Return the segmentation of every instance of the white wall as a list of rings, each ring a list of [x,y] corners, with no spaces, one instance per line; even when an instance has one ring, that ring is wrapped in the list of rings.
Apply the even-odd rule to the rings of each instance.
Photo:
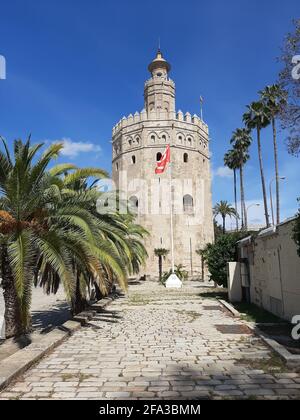
[[[260,233],[253,242],[239,243],[243,256],[247,258],[249,263],[250,279],[250,288],[251,302],[285,319],[290,320],[296,315],[300,315],[300,258],[297,253],[297,246],[292,238],[295,219],[283,223],[278,226],[275,231],[269,230]]]

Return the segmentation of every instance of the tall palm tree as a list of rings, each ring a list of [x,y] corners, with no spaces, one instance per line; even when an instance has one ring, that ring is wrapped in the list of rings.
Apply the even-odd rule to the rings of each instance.
[[[256,129],[257,133],[258,154],[260,167],[261,179],[263,195],[265,216],[266,224],[268,228],[270,225],[269,218],[267,197],[263,164],[261,144],[261,130],[266,127],[270,124],[270,120],[268,114],[267,114],[265,105],[260,101],[254,102],[247,106],[248,110],[243,116],[243,120],[247,128],[250,130]]]
[[[273,137],[274,159],[275,164],[276,186],[276,221],[278,225],[280,222],[280,194],[279,175],[278,154],[277,139],[276,118],[280,113],[286,104],[287,102],[287,92],[281,88],[278,84],[275,84],[270,86],[266,86],[264,90],[260,91],[261,99],[265,106],[267,114],[272,123]]]
[[[169,250],[162,248],[156,248],[154,251],[155,256],[159,257],[158,258],[159,274],[159,280],[161,283],[163,271],[163,258],[164,260],[169,253]]]
[[[247,230],[248,226],[247,214],[245,201],[244,178],[244,166],[250,157],[248,151],[252,141],[251,135],[249,130],[244,128],[234,130],[231,142],[233,146],[233,151],[237,166],[240,171],[240,190],[241,196],[242,218],[242,228]]]
[[[231,149],[224,156],[224,162],[225,166],[226,166],[233,171],[234,177],[234,191],[235,209],[237,214],[238,214],[237,203],[237,171],[239,168],[238,160],[237,158],[237,154],[235,150]],[[237,217],[236,219],[236,229],[238,232],[239,228],[239,222]],[[243,210],[241,214],[242,216],[242,225],[243,223]]]
[[[235,209],[226,201],[220,201],[220,203],[217,203],[214,208],[213,210],[214,214],[215,217],[219,215],[221,215],[223,222],[223,234],[227,233],[226,232],[226,218],[227,216],[232,217],[232,216],[237,217],[239,217],[238,216]]]

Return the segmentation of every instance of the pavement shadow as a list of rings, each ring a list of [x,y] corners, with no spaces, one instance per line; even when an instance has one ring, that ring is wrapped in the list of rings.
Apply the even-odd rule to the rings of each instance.
[[[59,302],[50,308],[42,310],[34,311],[32,313],[32,325],[34,329],[43,330],[47,330],[50,328],[56,327],[61,325],[67,321],[71,319],[70,307],[69,307],[68,303],[64,302]]]
[[[221,289],[222,290],[216,290],[200,292],[198,296],[203,298],[206,299],[220,299],[227,300],[228,296],[228,292]]]

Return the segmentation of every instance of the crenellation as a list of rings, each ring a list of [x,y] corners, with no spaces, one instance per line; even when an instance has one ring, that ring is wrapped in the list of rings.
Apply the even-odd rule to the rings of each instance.
[[[188,112],[186,112],[184,116],[184,121],[185,121],[189,123],[193,122],[192,121],[191,118],[191,114]]]
[[[184,119],[183,113],[180,109],[177,113],[176,119],[180,121],[183,121]]]
[[[147,113],[145,108],[141,111],[140,116],[140,120],[142,121],[146,121],[147,119]]]

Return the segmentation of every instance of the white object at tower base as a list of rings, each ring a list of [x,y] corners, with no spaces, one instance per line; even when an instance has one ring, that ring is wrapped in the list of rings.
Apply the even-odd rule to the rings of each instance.
[[[171,275],[168,279],[166,283],[166,288],[182,288],[183,283],[181,281],[176,274],[171,274]]]

